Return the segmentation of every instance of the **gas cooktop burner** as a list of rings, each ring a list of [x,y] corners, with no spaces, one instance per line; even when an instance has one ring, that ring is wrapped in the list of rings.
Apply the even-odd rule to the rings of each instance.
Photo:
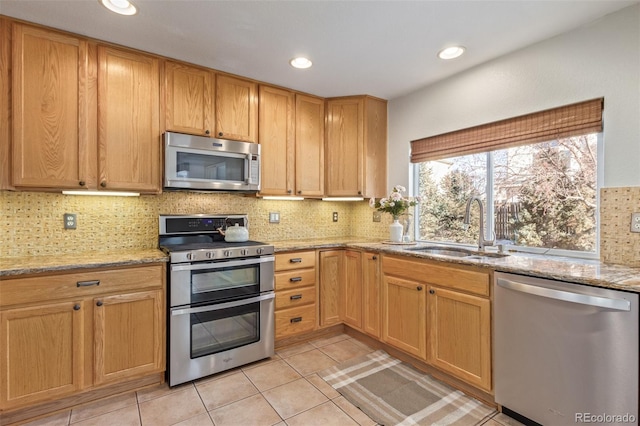
[[[166,216],[162,215],[160,219],[159,247],[166,253],[170,255],[171,263],[178,263],[202,261],[225,260],[248,257],[255,257],[274,254],[273,246],[257,241],[233,242],[226,242],[217,229],[219,227],[231,226],[237,223],[241,226],[247,226],[248,222],[246,215],[217,216],[207,215],[192,215]]]

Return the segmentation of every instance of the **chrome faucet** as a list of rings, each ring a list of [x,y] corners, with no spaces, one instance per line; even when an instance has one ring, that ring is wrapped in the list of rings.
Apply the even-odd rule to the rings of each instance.
[[[479,206],[480,212],[478,246],[479,250],[484,251],[485,246],[493,246],[495,242],[495,232],[493,240],[485,240],[483,203],[480,198],[473,196],[468,201],[466,206],[466,210],[464,218],[464,230],[468,229],[470,222],[470,211],[473,201],[477,201]]]

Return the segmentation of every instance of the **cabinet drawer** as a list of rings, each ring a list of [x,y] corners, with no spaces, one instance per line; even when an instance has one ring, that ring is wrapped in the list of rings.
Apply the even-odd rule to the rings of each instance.
[[[314,303],[316,299],[316,289],[314,285],[310,287],[307,287],[276,292],[275,303],[275,310]]]
[[[488,272],[483,272],[455,267],[444,266],[430,262],[424,262],[408,260],[396,257],[383,256],[383,270],[384,274],[419,282],[435,284],[446,287],[484,296],[489,296],[489,285],[490,277]]]
[[[4,280],[0,286],[0,307],[75,297],[91,296],[109,293],[151,288],[160,288],[164,281],[164,264],[154,265],[121,269],[113,269],[39,276]]]
[[[310,305],[306,306],[296,307],[275,312],[275,338],[277,339],[313,330],[315,327],[316,316],[315,305]]]
[[[315,251],[309,251],[305,252],[300,252],[290,253],[276,254],[275,271],[282,271],[296,269],[312,268],[315,267],[316,259],[316,255]]]
[[[275,273],[275,290],[284,290],[312,285],[315,283],[316,273],[315,269],[306,269],[306,270],[283,272]]]

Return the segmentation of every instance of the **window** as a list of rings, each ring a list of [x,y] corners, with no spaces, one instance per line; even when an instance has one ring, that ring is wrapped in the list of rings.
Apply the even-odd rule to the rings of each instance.
[[[473,196],[480,196],[484,204],[487,219],[484,224],[488,240],[495,233],[497,242],[528,248],[559,249],[594,254],[597,248],[597,133],[591,134],[493,151],[417,163],[415,186],[423,200],[418,209],[417,239],[430,241],[475,244],[479,233],[479,210],[476,204],[472,205],[471,226],[465,230],[463,220],[467,201]]]
[[[547,252],[553,250],[560,253],[588,257],[595,255],[598,247],[597,204],[598,182],[598,158],[601,151],[602,119],[604,99],[600,98],[412,141],[411,146],[411,162],[415,164],[415,188],[423,200],[417,209],[416,238],[422,240],[469,244],[475,244],[479,235],[479,208],[473,203],[470,229],[465,229],[463,220],[468,200],[475,196],[480,198],[484,204],[485,222],[485,239],[492,240],[494,234],[499,243],[514,245],[529,251]]]

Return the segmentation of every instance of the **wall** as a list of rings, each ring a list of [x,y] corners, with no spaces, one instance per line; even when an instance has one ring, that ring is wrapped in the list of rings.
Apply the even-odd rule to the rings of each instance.
[[[248,213],[251,239],[265,241],[352,236],[383,239],[387,237],[387,228],[391,218],[384,218],[381,223],[372,223],[372,211],[366,202],[327,202],[312,200],[297,202],[264,200],[232,194],[211,194],[180,192],[170,192],[155,196],[125,197],[102,197],[72,196],[50,193],[1,191],[0,196],[0,257],[24,256],[106,251],[122,249],[157,248],[158,228],[158,215],[163,214],[182,214],[205,213],[223,214]],[[77,213],[78,227],[74,230],[64,230],[63,225],[63,213]],[[268,224],[268,212],[280,211],[281,219],[279,224]],[[339,213],[339,221],[334,223],[331,216],[334,211]]]
[[[398,184],[408,185],[410,172],[407,163],[409,152],[409,141],[490,122],[599,97],[605,97],[604,122],[604,187],[640,186],[640,5],[635,5],[605,17],[591,24],[506,55],[403,97],[389,101],[389,170],[388,187]],[[469,49],[467,55],[473,55],[473,49]]]

